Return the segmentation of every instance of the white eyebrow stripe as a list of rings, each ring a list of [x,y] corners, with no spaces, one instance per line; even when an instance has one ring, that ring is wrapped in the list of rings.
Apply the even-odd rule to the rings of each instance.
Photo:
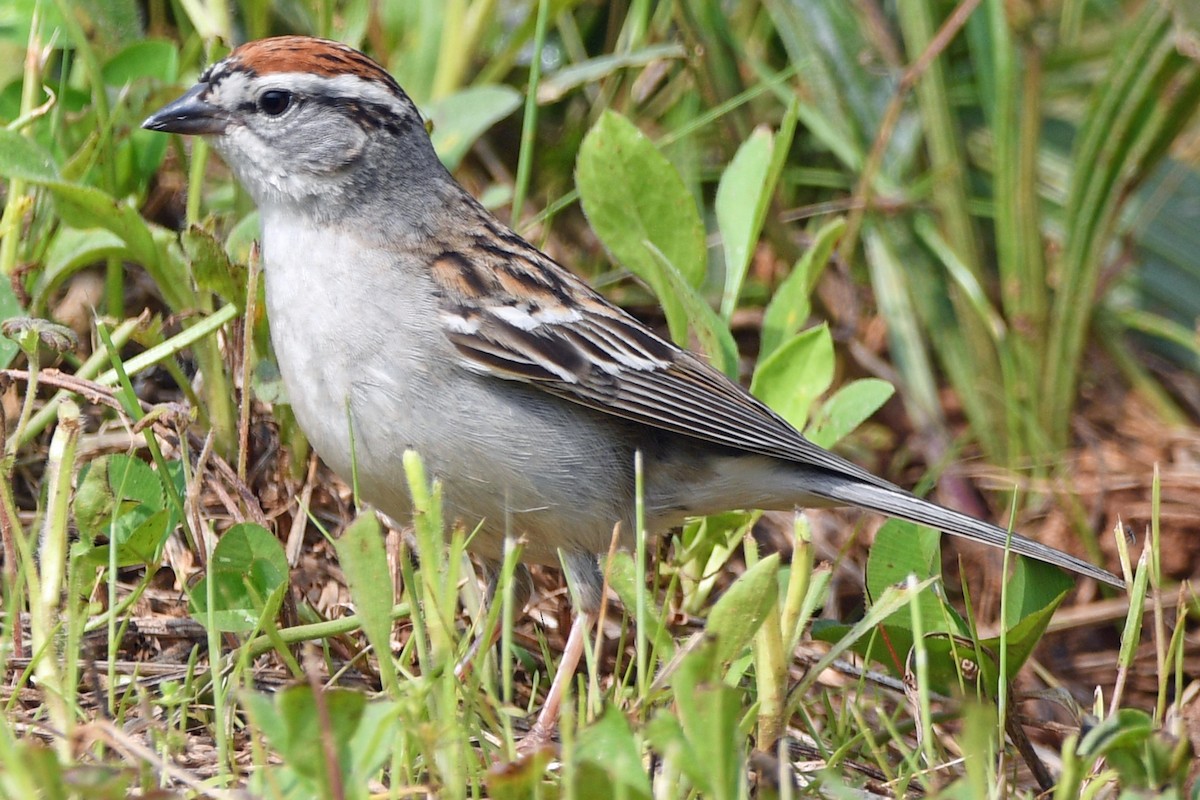
[[[392,87],[373,79],[368,79],[352,74],[343,74],[332,78],[304,72],[267,72],[258,74],[254,81],[255,86],[269,86],[273,84],[303,94],[330,95],[363,101],[387,107],[397,114],[414,109],[412,104],[396,94]]]

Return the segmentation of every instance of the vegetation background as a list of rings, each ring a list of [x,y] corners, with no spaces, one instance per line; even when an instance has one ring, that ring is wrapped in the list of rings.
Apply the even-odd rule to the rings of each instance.
[[[9,0],[0,7],[0,271],[3,439],[0,793],[10,797],[237,796],[735,797],[857,793],[1022,796],[1055,785],[1058,798],[1126,790],[1186,794],[1196,719],[1196,638],[1188,629],[1200,482],[1200,173],[1200,14],[1191,0],[630,0],[605,4],[583,0]],[[138,124],[237,43],[282,32],[322,35],[362,48],[389,68],[427,115],[442,160],[487,207],[632,311],[710,358],[820,442],[897,481],[948,503],[1126,572],[1130,596],[1108,597],[1086,584],[1051,618],[1074,584],[1030,565],[966,549],[944,562],[936,534],[848,514],[722,515],[611,561],[612,601],[563,720],[561,750],[516,760],[515,744],[558,656],[570,588],[541,573],[531,623],[504,601],[482,610],[458,531],[444,548],[436,487],[411,460],[410,487],[426,512],[410,537],[386,530],[309,453],[289,414],[268,349],[252,205],[204,144],[142,131]],[[504,646],[459,682],[452,668],[476,633],[499,628]]]

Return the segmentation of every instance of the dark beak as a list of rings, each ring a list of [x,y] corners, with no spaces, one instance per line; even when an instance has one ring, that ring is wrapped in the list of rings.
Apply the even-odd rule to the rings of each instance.
[[[229,118],[225,111],[203,100],[202,96],[210,86],[202,81],[186,93],[147,118],[142,124],[143,128],[156,131],[189,135],[219,135],[225,133],[229,123]]]

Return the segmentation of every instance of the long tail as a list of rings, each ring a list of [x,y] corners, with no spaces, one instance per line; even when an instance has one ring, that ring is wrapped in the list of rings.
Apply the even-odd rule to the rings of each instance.
[[[819,488],[814,492],[838,503],[860,507],[889,516],[932,527],[947,533],[1003,549],[1007,546],[1014,552],[1089,577],[1118,588],[1125,588],[1125,582],[1111,573],[1073,556],[967,515],[918,498],[896,487],[892,488],[864,483],[851,477],[827,473]]]

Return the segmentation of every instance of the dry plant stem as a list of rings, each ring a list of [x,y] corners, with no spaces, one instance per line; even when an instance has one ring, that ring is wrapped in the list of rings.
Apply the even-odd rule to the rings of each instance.
[[[124,411],[115,395],[115,390],[99,383],[55,370],[47,369],[39,372],[37,378],[40,383],[62,389],[80,396],[89,403],[108,407],[124,415]],[[211,462],[218,476],[226,483],[234,488],[249,520],[268,527],[268,521],[257,500],[248,487],[238,479],[234,470],[219,454],[213,453]],[[165,439],[180,435],[178,431],[168,426],[167,421],[161,418],[153,418],[151,424],[156,435]],[[0,370],[0,376],[20,381],[27,381],[31,378],[25,370]],[[203,447],[204,441],[198,434],[188,430],[187,435],[189,444],[198,450]],[[143,410],[150,411],[153,406],[140,400]],[[231,507],[231,513],[241,513]]]
[[[855,199],[852,204],[845,231],[838,253],[840,258],[849,261],[857,245],[858,236],[867,210],[870,206],[870,199],[872,182],[880,167],[884,153],[900,117],[906,97],[930,65],[946,48],[963,27],[982,0],[963,0],[943,24],[928,46],[904,73],[888,106],[854,192]]]
[[[1017,709],[1011,708],[1005,719],[1006,732],[1028,767],[1042,792],[1048,792],[1053,789],[1055,782],[1048,769],[1038,756],[1034,747],[1026,735],[1020,720],[1020,715]]]
[[[242,318],[242,341],[241,398],[239,418],[239,438],[237,474],[240,481],[245,482],[247,463],[251,405],[253,400],[251,386],[251,363],[253,335],[253,325],[257,312],[257,292],[260,262],[259,246],[256,242],[251,249],[248,261],[249,271],[245,312]]]
[[[572,678],[583,654],[586,643],[586,636],[594,621],[592,613],[580,611],[576,615],[556,673],[541,710],[533,726],[517,747],[521,753],[529,753],[549,743],[557,726],[561,704],[566,685]]]
[[[213,788],[206,782],[198,780],[187,771],[176,766],[139,742],[111,722],[105,719],[98,719],[82,727],[79,731],[80,741],[85,743],[100,740],[129,757],[129,763],[148,765],[157,772],[187,787],[197,793],[197,797],[216,798],[227,798],[231,800],[241,795]]]
[[[335,744],[332,740],[333,725],[319,675],[319,659],[314,648],[310,647],[305,659],[305,673],[313,695],[313,700],[320,725],[320,742],[330,796],[335,800],[345,800],[345,790]]]
[[[47,463],[46,484],[48,488],[45,516],[39,542],[38,587],[30,592],[30,622],[32,651],[35,659],[34,674],[42,690],[51,721],[65,736],[56,743],[61,756],[69,759],[71,755],[69,738],[73,727],[73,714],[67,699],[73,690],[59,670],[59,657],[55,640],[62,613],[62,597],[71,595],[67,590],[67,525],[75,449],[81,430],[79,408],[73,403],[63,403],[59,410],[59,424],[51,441]],[[71,624],[69,613],[67,623]]]

